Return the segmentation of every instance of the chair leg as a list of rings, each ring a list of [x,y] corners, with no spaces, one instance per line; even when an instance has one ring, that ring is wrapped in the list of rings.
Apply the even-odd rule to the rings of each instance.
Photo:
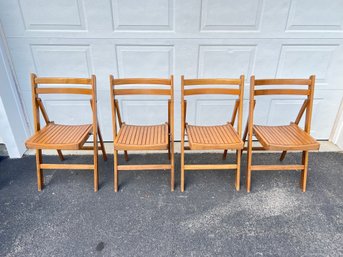
[[[227,150],[224,150],[222,159],[225,160],[227,156]]]
[[[114,191],[117,192],[118,192],[118,151],[116,150],[114,150]]]
[[[184,146],[185,145],[181,144],[181,192],[184,192],[185,186],[185,178],[184,163]]]
[[[251,188],[251,173],[252,157],[252,140],[250,140],[248,141],[247,158],[247,167],[246,182],[247,192],[250,192]]]
[[[103,140],[100,130],[99,125],[98,128],[98,135],[100,143],[102,153],[103,157],[103,160],[106,161],[107,159],[107,155],[105,149]]]
[[[237,150],[236,153],[236,161],[237,165],[236,176],[236,181],[235,183],[236,191],[239,191],[240,189],[240,173],[241,167],[240,169],[241,161],[241,150]]]
[[[171,160],[171,191],[174,191],[175,187],[175,178],[174,161],[174,144],[172,141],[170,144],[170,148],[168,148],[169,152],[168,152],[170,160]]]
[[[38,191],[41,191],[43,187],[44,181],[42,168],[41,170],[40,165],[42,162],[42,150],[38,149],[37,151],[36,149],[36,165],[37,181],[37,185]]]
[[[128,153],[125,149],[124,154],[125,161],[129,161],[129,158]]]
[[[61,161],[64,161],[64,157],[61,150],[57,150],[58,155]]]
[[[287,151],[283,151],[280,157],[280,161],[283,161],[287,153]]]
[[[307,151],[303,151],[302,156],[302,164],[304,165],[304,169],[301,173],[301,177],[300,182],[302,190],[302,192],[306,192],[307,181],[308,165],[309,152]]]
[[[97,192],[98,190],[99,179],[98,166],[98,151],[97,142],[95,139],[94,144],[94,192]]]

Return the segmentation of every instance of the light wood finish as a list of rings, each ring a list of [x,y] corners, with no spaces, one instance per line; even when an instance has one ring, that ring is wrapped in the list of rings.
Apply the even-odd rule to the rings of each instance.
[[[251,189],[251,175],[252,171],[267,170],[301,170],[301,177],[300,182],[302,191],[305,192],[306,188],[308,164],[308,150],[319,150],[319,143],[310,135],[310,131],[313,103],[315,76],[313,75],[308,79],[266,79],[256,80],[254,76],[251,77],[250,86],[249,116],[246,130],[243,137],[244,143],[246,140],[246,136],[248,136],[248,147],[242,149],[247,149],[247,176],[246,184],[248,193]],[[277,126],[265,126],[254,124],[254,111],[256,102],[255,97],[264,95],[298,95],[307,96],[294,122],[289,125]],[[278,150],[282,151],[280,158],[280,162],[285,158],[287,151],[303,151],[302,165],[295,164],[289,165],[252,165],[252,156],[253,150]],[[254,135],[263,147],[252,147],[252,138]],[[306,111],[305,124],[304,129],[300,128],[298,124]],[[285,88],[269,88],[276,85],[281,85]],[[268,86],[268,89],[264,88],[260,90],[259,86]],[[301,89],[294,88],[294,85],[298,85]],[[292,85],[292,88],[287,88],[287,85]]]
[[[319,143],[312,137],[303,130],[296,124],[290,124],[292,125],[278,126],[267,126],[253,125],[253,132],[256,137],[266,150],[319,150]]]
[[[230,123],[225,125],[215,126],[200,126],[186,125],[186,132],[188,137],[189,145],[192,150],[214,150],[223,149],[221,150],[230,149],[243,149],[243,142],[236,131]]]
[[[98,191],[98,144],[97,139],[99,134],[100,146],[105,161],[107,158],[99,127],[97,123],[96,94],[96,78],[93,74],[91,78],[38,78],[35,74],[31,74],[32,98],[34,125],[34,135],[29,138],[25,143],[28,149],[36,149],[37,184],[39,192],[43,186],[43,169],[83,169],[87,170],[92,169],[94,174],[94,191]],[[91,99],[92,119],[92,124],[78,125],[72,125],[56,124],[50,120],[39,94],[72,94],[89,95]],[[56,149],[61,160],[64,160],[61,150],[93,150],[93,164],[44,164],[42,158],[42,149]],[[50,87],[48,88],[38,87],[38,84],[78,84],[87,85],[87,88],[59,87]],[[84,144],[91,135],[93,135],[93,146],[84,146]],[[47,125],[41,129],[40,118],[41,113]]]
[[[168,124],[157,125],[151,126],[143,126],[129,125],[123,124],[114,143],[114,149],[119,150],[168,150]]]
[[[235,186],[237,191],[240,190],[240,173],[241,151],[243,147],[243,142],[241,138],[242,124],[243,93],[244,87],[244,77],[243,75],[238,79],[227,79],[223,78],[215,79],[185,79],[182,75],[181,82],[181,192],[184,192],[185,186],[185,170],[214,170],[219,169],[223,170],[236,169],[236,177]],[[214,126],[201,126],[191,125],[186,122],[186,117],[187,107],[185,97],[192,95],[199,95],[202,94],[224,94],[235,95],[237,98],[233,112],[231,117],[231,121],[226,124]],[[236,150],[236,164],[222,164],[218,165],[208,164],[185,164],[185,150],[217,150],[219,149],[224,150],[223,159],[226,159],[227,149],[231,149]],[[189,147],[185,146],[185,136],[188,136]],[[197,88],[193,88],[193,86],[200,86],[207,86],[208,87]],[[230,87],[221,87],[219,88],[215,85],[224,85]],[[235,130],[234,125],[237,119],[237,127]]]
[[[174,143],[174,88],[173,75],[170,79],[148,78],[132,78],[116,79],[110,74],[110,85],[112,113],[112,119],[114,146],[114,191],[118,192],[119,171],[130,170],[171,170],[170,179],[171,191],[174,191]],[[168,121],[164,124],[146,126],[126,124],[122,121],[117,97],[125,95],[161,95],[168,96]],[[128,161],[127,150],[167,150],[170,164],[129,165],[118,165],[118,150],[124,150],[125,160]],[[141,85],[141,88],[129,89],[128,85]],[[148,85],[159,85],[165,89],[152,88]],[[123,86],[127,88],[115,88],[118,86]],[[117,126],[117,119],[119,124],[119,132]]]
[[[26,147],[30,149],[48,149],[71,150],[77,150],[81,148],[91,134],[92,128],[92,124],[73,126],[75,125],[62,125],[50,123],[42,129],[36,133],[26,141]]]

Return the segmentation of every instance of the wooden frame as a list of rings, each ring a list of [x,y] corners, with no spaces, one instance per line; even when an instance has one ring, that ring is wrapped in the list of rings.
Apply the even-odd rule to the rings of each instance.
[[[114,191],[118,192],[119,171],[132,170],[171,170],[171,176],[170,181],[171,191],[174,191],[174,117],[174,84],[173,75],[169,79],[147,78],[134,78],[116,79],[110,74],[110,92],[112,111],[113,138],[114,148]],[[118,99],[115,97],[123,95],[160,95],[169,96],[168,105],[168,120],[165,124],[153,126],[142,126],[128,125],[123,122],[120,113]],[[124,151],[125,160],[128,161],[128,150],[168,150],[168,156],[170,160],[170,164],[129,165],[118,165],[118,153],[119,149]],[[167,89],[160,89],[143,87],[138,89],[130,89],[124,88],[128,85],[141,85],[139,84],[152,85],[159,85],[163,87],[167,87]],[[119,124],[119,131],[117,131],[117,119]],[[119,89],[118,86],[122,86],[123,88]]]
[[[314,140],[310,135],[310,131],[314,94],[315,76],[313,75],[308,79],[264,79],[256,80],[255,76],[251,76],[250,89],[249,118],[243,137],[244,144],[248,135],[248,147],[243,149],[247,151],[247,177],[246,184],[248,193],[251,189],[251,175],[252,171],[263,170],[302,170],[300,182],[303,193],[306,189],[308,166],[308,156],[309,150],[319,150],[319,143]],[[297,117],[294,122],[287,126],[260,126],[254,124],[254,110],[256,102],[255,97],[263,95],[302,95],[306,97]],[[299,150],[302,151],[302,165],[252,165],[252,154],[253,150],[282,150],[280,161],[284,160],[287,151]],[[298,127],[300,120],[306,111],[305,125],[304,130]],[[253,147],[252,142],[253,134],[262,145],[262,147]],[[301,89],[282,88],[288,85],[295,85],[303,88]],[[269,87],[275,85],[280,86],[276,89],[270,89]]]
[[[242,132],[243,97],[244,89],[244,75],[242,75],[237,79],[184,79],[184,76],[181,77],[181,192],[184,192],[185,186],[185,171],[193,170],[236,169],[236,176],[235,187],[238,192],[240,189],[240,174],[241,150],[243,147],[243,141],[241,140]],[[184,96],[198,95],[201,94],[222,94],[235,95],[239,98],[236,101],[230,122],[222,126],[208,126],[204,127],[200,126],[191,126],[186,122],[187,102]],[[227,149],[232,149],[236,150],[236,164],[219,164],[215,165],[209,164],[201,164],[195,165],[185,164],[185,150],[206,150],[216,150],[220,149],[224,150],[223,159],[226,159]],[[231,88],[219,88],[214,85],[220,85],[231,86]],[[189,147],[185,145],[185,136],[187,136],[189,140]],[[193,88],[193,86],[206,86],[206,88]],[[237,131],[233,127],[237,118]],[[226,133],[231,133],[228,139]],[[211,138],[211,142],[207,137]]]
[[[95,138],[99,138],[100,144],[100,148],[103,154],[103,159],[107,161],[107,158],[102,137],[97,120],[97,107],[96,84],[96,78],[93,74],[91,78],[48,78],[38,77],[34,74],[31,74],[32,98],[34,129],[35,134],[26,141],[27,148],[36,150],[37,181],[38,191],[42,190],[44,181],[43,176],[43,169],[62,169],[93,170],[94,174],[94,192],[98,191],[98,141],[93,139],[93,146],[83,146],[91,134]],[[90,104],[92,111],[92,124],[74,126],[70,125],[59,125],[50,120],[39,94],[75,94],[88,95],[91,97]],[[42,149],[56,149],[61,161],[65,160],[61,150],[93,150],[94,157],[93,164],[44,164],[42,158]],[[68,84],[91,85],[87,88],[59,87],[39,88],[38,84]],[[40,117],[40,113],[45,121],[46,125],[41,130]]]

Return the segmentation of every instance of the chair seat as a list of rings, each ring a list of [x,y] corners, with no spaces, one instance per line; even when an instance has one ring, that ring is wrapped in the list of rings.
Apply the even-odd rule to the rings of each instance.
[[[145,126],[133,125],[128,125],[124,123],[120,129],[114,143],[114,148],[117,150],[163,150],[168,149],[168,124],[154,125]]]
[[[243,142],[236,131],[232,126],[233,125],[229,124],[224,125],[214,126],[202,126],[186,125],[186,129],[189,142],[189,145],[192,150],[205,150],[203,149],[211,150],[215,150],[222,149],[220,150],[231,149],[243,149]]]
[[[292,123],[293,124],[282,126],[266,126],[254,125],[253,128],[254,134],[259,141],[265,149],[270,150],[319,150],[319,144],[316,140],[303,130],[296,124]]]
[[[71,150],[77,150],[81,148],[88,138],[92,133],[92,124],[82,125],[62,125],[50,123],[42,129],[36,133],[26,141],[26,147],[30,149],[48,149]]]

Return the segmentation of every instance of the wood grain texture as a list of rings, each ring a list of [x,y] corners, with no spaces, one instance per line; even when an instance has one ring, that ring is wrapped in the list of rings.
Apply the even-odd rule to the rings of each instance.
[[[214,150],[223,149],[221,150],[230,149],[243,149],[243,142],[238,134],[231,124],[225,124],[227,125],[211,126],[202,126],[186,125],[186,129],[188,137],[190,149],[193,150]]]
[[[168,150],[168,124],[157,125],[145,126],[131,125],[123,124],[114,143],[114,148],[117,150]]]

